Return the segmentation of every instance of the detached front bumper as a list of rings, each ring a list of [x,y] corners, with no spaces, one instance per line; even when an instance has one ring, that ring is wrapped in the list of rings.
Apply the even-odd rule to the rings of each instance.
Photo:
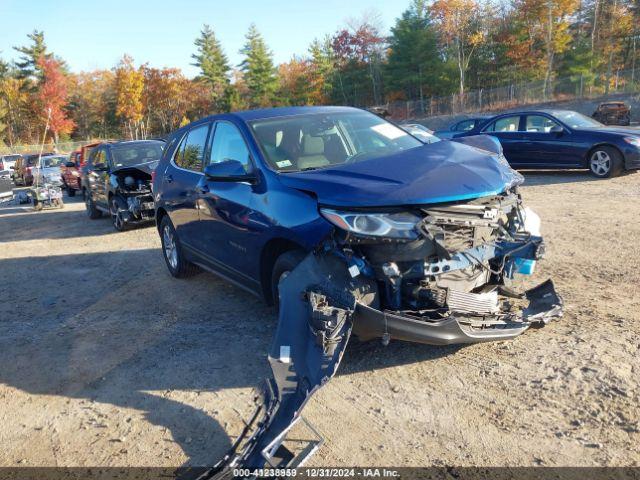
[[[481,327],[473,326],[467,317],[454,313],[439,321],[427,321],[411,317],[400,312],[383,311],[358,303],[353,318],[353,333],[363,340],[370,340],[375,338],[394,339],[433,345],[467,344],[511,339],[520,335],[532,326],[545,324],[552,319],[562,317],[563,303],[561,297],[556,293],[553,281],[549,280],[523,293],[530,304],[520,312],[516,321],[502,321],[496,316],[485,316],[486,323]]]

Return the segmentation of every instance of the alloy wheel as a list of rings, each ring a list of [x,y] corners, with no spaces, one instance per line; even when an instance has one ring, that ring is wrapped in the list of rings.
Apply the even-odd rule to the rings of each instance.
[[[177,250],[173,233],[168,225],[164,227],[163,234],[163,238],[164,250],[165,256],[170,265],[173,269],[177,269],[178,260],[177,255]]]
[[[593,173],[598,176],[606,176],[609,172],[611,168],[611,159],[610,155],[606,152],[602,150],[596,150],[592,155],[590,159],[590,168]]]
[[[89,195],[86,195],[85,198],[85,203],[87,215],[91,216],[92,206],[92,201]]]
[[[123,227],[124,222],[123,221],[121,213],[120,215],[118,204],[115,198],[113,200],[112,198],[111,209],[111,213],[112,221],[114,225],[117,230],[121,230]]]

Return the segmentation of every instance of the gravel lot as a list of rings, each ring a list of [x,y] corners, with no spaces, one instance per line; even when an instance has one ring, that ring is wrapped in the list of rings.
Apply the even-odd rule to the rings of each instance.
[[[35,213],[21,207],[0,208],[0,466],[168,466],[213,464],[229,446],[253,410],[253,390],[268,373],[266,354],[276,322],[273,311],[248,294],[206,273],[189,280],[171,279],[162,260],[158,235],[153,227],[117,234],[107,219],[90,221],[78,199],[65,199],[65,209]],[[327,440],[310,464],[328,466],[357,465],[640,465],[640,213],[640,173],[598,182],[582,172],[526,174],[525,202],[541,215],[549,252],[530,284],[552,277],[566,302],[566,317],[542,329],[532,330],[512,342],[441,348],[393,342],[386,348],[377,343],[351,344],[337,377],[312,400],[304,413]]]

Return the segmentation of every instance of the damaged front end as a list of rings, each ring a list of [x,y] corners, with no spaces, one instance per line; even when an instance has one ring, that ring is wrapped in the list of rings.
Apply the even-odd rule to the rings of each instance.
[[[534,324],[542,325],[562,314],[562,302],[550,280],[524,292],[516,292],[511,282],[515,274],[531,274],[544,253],[544,243],[539,231],[540,220],[534,212],[524,206],[517,191],[507,191],[501,194],[465,201],[424,207],[409,213],[390,213],[373,221],[367,213],[346,213],[333,210],[322,211],[329,220],[342,227],[334,243],[356,274],[373,278],[379,287],[378,305],[358,305],[355,313],[354,333],[364,340],[380,337],[386,343],[392,338],[429,344],[471,343],[512,338],[519,335]],[[387,232],[382,236],[366,235],[370,232]]]
[[[113,172],[111,181],[115,196],[117,199],[117,212],[111,212],[118,216],[118,220],[123,225],[131,225],[153,221],[155,217],[154,201],[152,191],[152,179],[151,170],[143,165],[139,168],[133,167],[121,168]]]
[[[514,274],[531,274],[544,253],[544,244],[539,231],[539,218],[523,205],[516,188],[501,193],[470,200],[431,205],[400,212],[349,212],[322,208],[322,215],[336,226],[334,235],[320,246],[280,282],[280,307],[278,328],[268,356],[273,374],[264,391],[261,407],[227,456],[204,477],[223,475],[228,467],[256,468],[301,466],[323,441],[300,414],[311,395],[330,380],[336,372],[352,332],[364,340],[379,338],[386,344],[393,339],[440,345],[510,339],[535,325],[542,325],[562,315],[562,301],[550,280],[523,292],[517,292],[512,285]],[[303,422],[316,437],[296,452],[287,446],[287,435],[294,426]]]

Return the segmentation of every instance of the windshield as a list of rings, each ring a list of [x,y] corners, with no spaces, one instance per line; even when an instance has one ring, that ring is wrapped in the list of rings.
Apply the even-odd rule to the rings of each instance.
[[[572,128],[587,128],[602,127],[603,124],[591,118],[577,112],[571,111],[553,111],[552,114],[567,125]]]
[[[316,169],[379,157],[418,147],[424,144],[403,130],[373,114],[366,112],[357,111],[353,112],[303,115],[255,121],[250,124],[269,165],[276,171],[286,172]]]
[[[54,157],[42,157],[41,162],[42,168],[47,168],[58,167],[62,165],[66,160],[66,157],[61,156],[58,156]]]
[[[442,140],[440,138],[432,134],[429,130],[424,127],[420,125],[408,125],[404,127],[407,131],[425,143],[435,143]]]
[[[123,145],[113,146],[111,150],[114,167],[131,166],[154,161],[159,161],[162,155],[164,144],[163,142],[147,142],[149,143],[139,144]]]

